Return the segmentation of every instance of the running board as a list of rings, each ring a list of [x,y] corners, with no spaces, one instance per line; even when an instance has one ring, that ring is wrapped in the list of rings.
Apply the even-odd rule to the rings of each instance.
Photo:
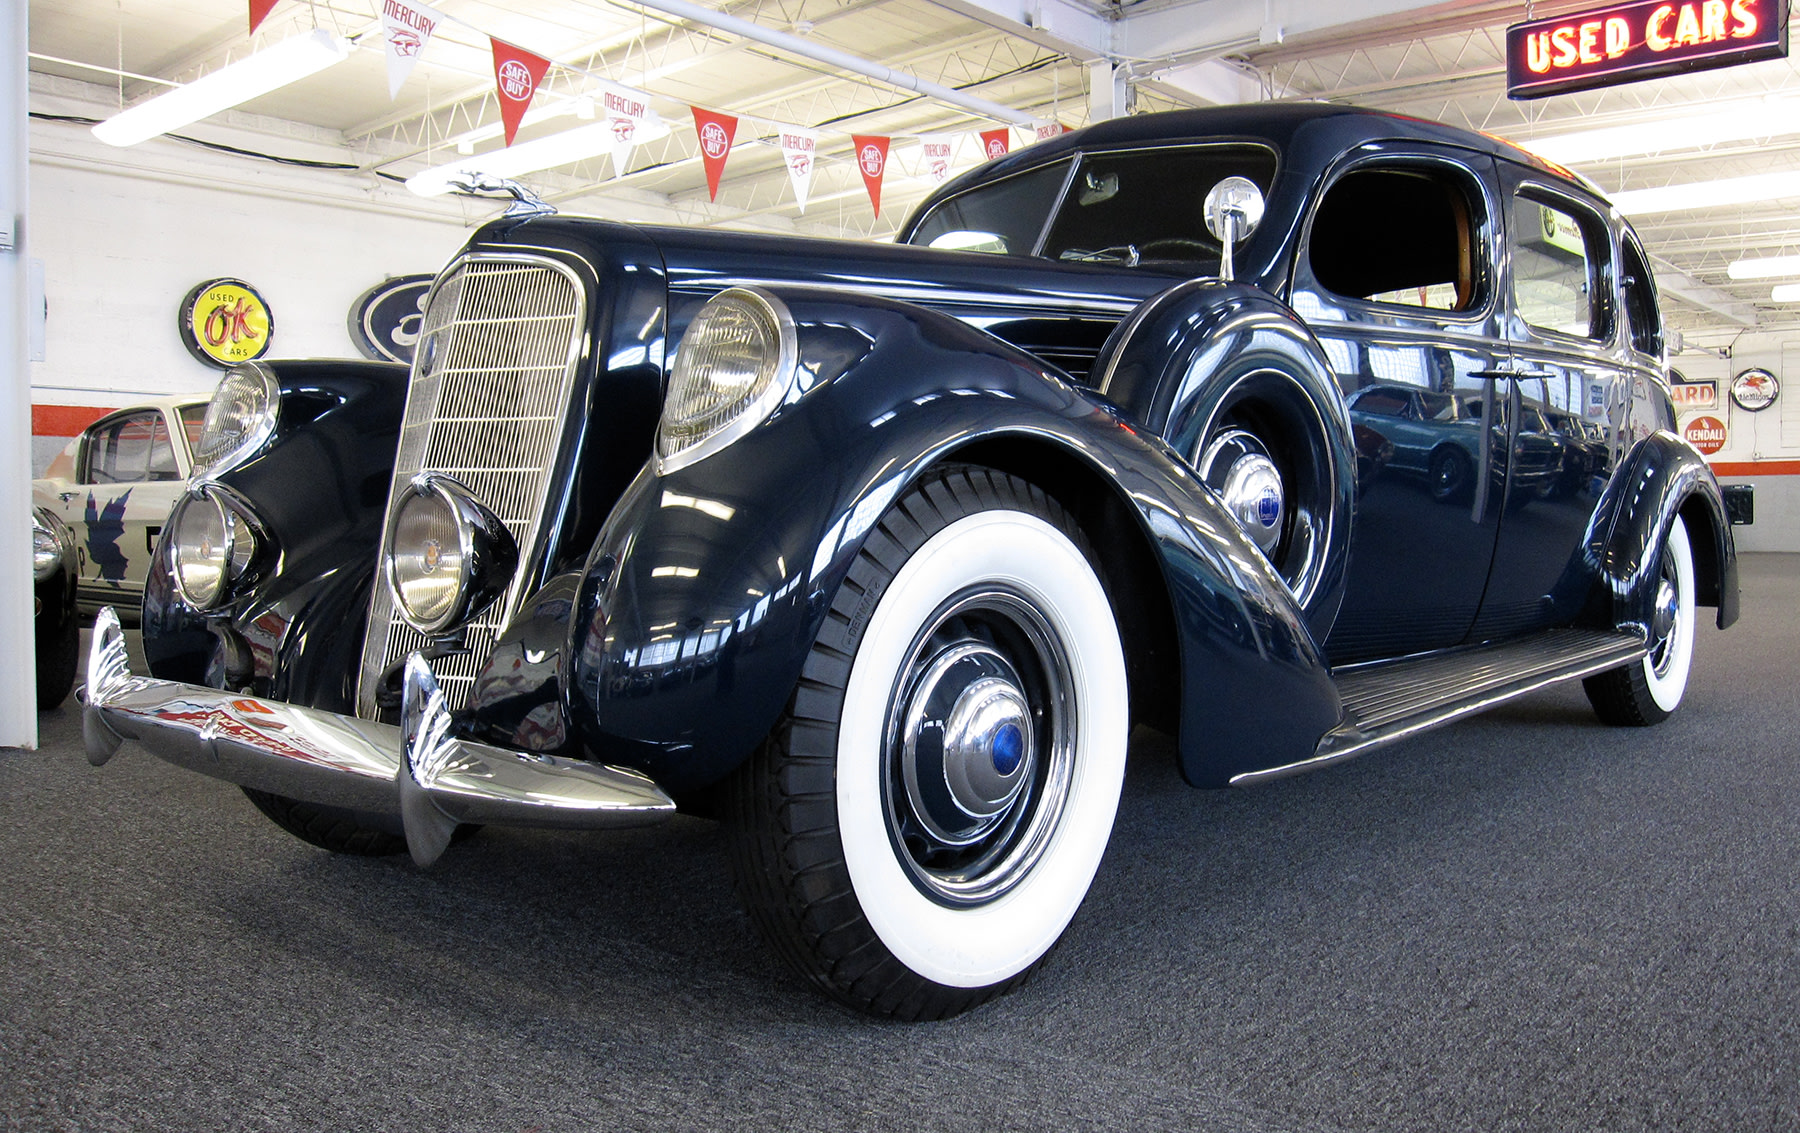
[[[1557,682],[1588,676],[1639,660],[1648,653],[1644,641],[1634,635],[1583,629],[1556,629],[1511,642],[1445,653],[1437,653],[1343,669],[1334,675],[1345,712],[1343,722],[1322,737],[1312,757],[1289,765],[1239,774],[1230,780],[1232,786],[1246,786],[1339,763],[1368,749],[1486,709]]]

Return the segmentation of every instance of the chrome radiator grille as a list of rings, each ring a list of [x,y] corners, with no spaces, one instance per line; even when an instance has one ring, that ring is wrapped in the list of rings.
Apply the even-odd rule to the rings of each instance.
[[[574,273],[548,259],[475,255],[456,262],[439,281],[428,305],[416,351],[388,502],[387,523],[391,524],[398,495],[418,472],[430,471],[452,476],[507,525],[520,550],[520,570],[507,594],[466,627],[467,652],[432,661],[451,709],[466,706],[476,677],[508,616],[515,610],[537,557],[540,526],[572,386],[585,321],[584,294]],[[358,688],[358,714],[370,719],[377,714],[376,695],[383,674],[428,640],[399,616],[384,578],[377,573]]]

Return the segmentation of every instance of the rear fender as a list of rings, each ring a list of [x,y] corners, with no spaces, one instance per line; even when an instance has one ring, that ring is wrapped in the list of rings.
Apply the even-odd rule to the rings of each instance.
[[[1241,770],[1288,761],[1336,723],[1341,711],[1323,663],[1285,589],[1231,519],[1166,446],[1034,359],[956,320],[905,304],[804,289],[782,289],[800,332],[802,377],[795,395],[763,424],[722,451],[665,476],[647,464],[608,519],[592,552],[568,612],[565,666],[537,650],[543,668],[514,687],[543,686],[554,668],[566,690],[567,746],[581,754],[638,767],[676,793],[697,791],[730,773],[770,731],[797,687],[800,716],[831,712],[800,679],[807,657],[848,570],[883,514],[925,471],[971,445],[1006,439],[1040,445],[1078,461],[1127,506],[1162,575],[1129,583],[1166,587],[1181,655],[1181,765],[1195,783],[1222,784]],[[521,744],[541,731],[543,699],[512,702],[540,712],[537,724],[493,701],[482,706],[477,724],[505,743]],[[536,631],[518,624],[496,651]]]
[[[1717,624],[1722,630],[1735,622],[1739,613],[1738,572],[1734,541],[1717,481],[1706,462],[1688,443],[1664,430],[1650,435],[1635,446],[1622,476],[1614,478],[1618,491],[1612,524],[1599,561],[1596,615],[1601,624],[1647,630],[1653,607],[1662,546],[1674,517],[1680,515],[1686,524],[1695,556],[1697,603],[1717,607]]]

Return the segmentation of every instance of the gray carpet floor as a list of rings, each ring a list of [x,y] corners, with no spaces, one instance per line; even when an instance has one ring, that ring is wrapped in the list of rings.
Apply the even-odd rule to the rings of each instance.
[[[76,705],[41,716],[43,750],[0,752],[0,1130],[1006,1130],[1800,1130],[1800,761],[1793,758],[1800,727],[1800,555],[1744,557],[1744,621],[1727,634],[1704,628],[1685,707],[1656,730],[1613,730],[1595,724],[1578,687],[1558,688],[1326,771],[1243,792],[1196,792],[1179,782],[1165,738],[1139,733],[1118,831],[1086,907],[1041,975],[1014,995],[947,1024],[883,1025],[834,1008],[773,966],[734,902],[720,830],[698,819],[605,836],[486,830],[425,872],[405,861],[334,858],[280,833],[229,786],[179,771],[130,748],[101,770],[81,760]]]

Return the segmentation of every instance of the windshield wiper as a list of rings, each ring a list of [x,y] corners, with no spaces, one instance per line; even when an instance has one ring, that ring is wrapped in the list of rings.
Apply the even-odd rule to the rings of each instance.
[[[1077,248],[1066,249],[1058,255],[1059,260],[1074,262],[1102,262],[1115,263],[1122,262],[1129,267],[1136,267],[1140,260],[1140,252],[1134,244],[1124,244],[1091,251]]]

